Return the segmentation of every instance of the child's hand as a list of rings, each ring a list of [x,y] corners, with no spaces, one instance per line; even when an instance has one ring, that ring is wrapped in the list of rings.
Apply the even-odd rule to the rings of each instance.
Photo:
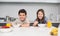
[[[21,27],[29,27],[29,24],[23,24],[21,25],[19,26]]]
[[[38,21],[35,21],[33,25],[34,26],[38,25]]]

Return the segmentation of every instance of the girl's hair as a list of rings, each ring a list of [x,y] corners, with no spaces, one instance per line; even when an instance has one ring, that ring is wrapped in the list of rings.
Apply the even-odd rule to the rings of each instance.
[[[45,19],[45,14],[43,9],[39,9],[36,14],[37,14],[37,19],[35,19],[39,22],[40,21],[43,23]],[[38,18],[38,14],[40,11],[44,14],[43,15],[42,19],[40,19]]]

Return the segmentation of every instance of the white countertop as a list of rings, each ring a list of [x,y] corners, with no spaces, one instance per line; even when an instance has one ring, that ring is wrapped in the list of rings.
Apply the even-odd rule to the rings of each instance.
[[[60,36],[60,26],[59,24],[58,32],[58,36]]]
[[[19,28],[13,28],[13,31],[12,32],[2,33],[0,31],[0,36],[51,36],[50,33],[50,32],[54,27],[49,28],[45,27],[40,28],[42,27],[27,27],[29,28],[25,27],[21,27]]]
[[[53,23],[60,23],[60,21],[50,21]]]

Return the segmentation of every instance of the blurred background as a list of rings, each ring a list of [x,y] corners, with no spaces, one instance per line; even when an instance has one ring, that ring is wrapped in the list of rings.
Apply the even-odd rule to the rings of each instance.
[[[25,9],[27,12],[27,18],[31,21],[29,22],[34,22],[34,21],[36,18],[36,13],[38,9],[44,9],[46,17],[50,20],[53,22],[51,23],[60,23],[60,0],[28,0],[30,1],[26,0],[0,0],[0,22],[3,21],[14,21],[17,17],[18,19],[18,11],[21,9]],[[3,19],[3,20],[2,21],[2,19]]]

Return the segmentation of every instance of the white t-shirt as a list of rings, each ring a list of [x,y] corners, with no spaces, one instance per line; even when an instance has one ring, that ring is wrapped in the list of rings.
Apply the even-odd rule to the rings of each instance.
[[[26,18],[23,22],[19,19],[16,19],[13,23],[12,21],[12,25],[17,25],[26,24],[30,24],[29,20],[27,19]]]

